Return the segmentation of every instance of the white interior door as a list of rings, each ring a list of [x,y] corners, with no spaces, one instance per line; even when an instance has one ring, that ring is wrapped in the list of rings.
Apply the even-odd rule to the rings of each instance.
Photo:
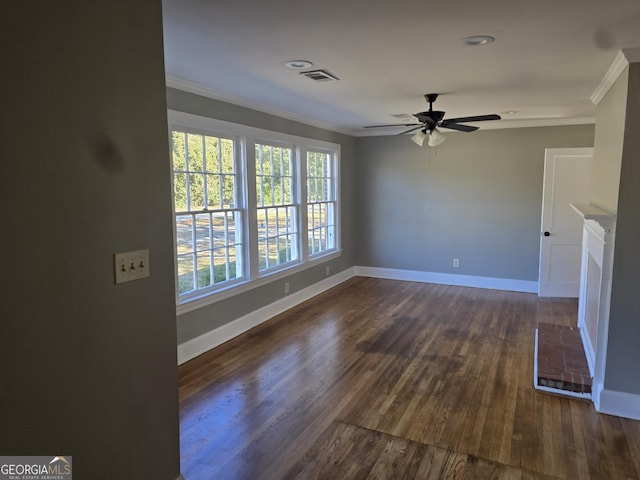
[[[579,297],[583,221],[580,216],[570,207],[570,203],[589,203],[590,199],[589,192],[593,159],[593,148],[568,148],[564,149],[546,149],[545,153],[540,252],[539,285],[538,295],[549,297]]]

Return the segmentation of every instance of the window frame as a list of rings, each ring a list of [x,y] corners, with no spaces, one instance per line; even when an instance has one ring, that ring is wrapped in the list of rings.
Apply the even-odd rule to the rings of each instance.
[[[260,145],[291,150],[291,166],[290,164],[292,182],[291,189],[292,199],[288,204],[284,204],[258,205],[258,192],[254,195],[255,203],[252,207],[256,212],[256,216],[259,209],[279,208],[283,208],[291,206],[295,209],[295,219],[296,231],[295,236],[297,240],[294,247],[298,257],[286,263],[280,263],[272,267],[269,267],[264,270],[260,270],[259,259],[255,276],[259,277],[268,276],[273,273],[290,268],[303,261],[300,253],[301,237],[301,217],[300,213],[301,207],[301,198],[300,187],[301,179],[298,166],[300,154],[295,144],[258,138],[254,138],[252,141],[254,152],[250,160],[247,155],[247,161],[251,162],[255,165],[256,159],[255,146]],[[252,182],[257,187],[257,181],[258,175],[255,171]],[[259,239],[256,235],[255,245],[259,245]],[[257,219],[255,223],[257,231],[259,229]]]
[[[174,178],[176,172],[173,167],[173,158],[171,162],[172,208],[174,223],[174,243],[176,300],[182,303],[190,301],[190,299],[227,289],[242,283],[246,280],[245,267],[247,260],[248,237],[246,231],[246,222],[247,198],[244,182],[246,175],[240,153],[241,145],[239,136],[229,132],[175,124],[169,131],[170,136],[171,156],[173,151],[172,144],[174,131],[189,134],[207,137],[217,137],[233,141],[234,148],[233,157],[236,197],[236,208],[223,208],[222,205],[214,207],[207,205],[201,210],[175,211],[175,193]],[[242,222],[239,228],[240,232],[240,241],[235,243],[240,245],[242,250],[239,261],[242,271],[240,275],[223,283],[215,284],[214,278],[209,286],[195,289],[180,295],[178,268],[179,263],[177,247],[178,235],[177,220],[179,216],[192,216],[194,224],[198,215],[211,215],[209,229],[211,231],[214,213],[225,213],[241,211]],[[192,230],[194,248],[197,248],[197,238],[195,225]],[[203,163],[203,171],[195,173],[207,176],[205,167]],[[216,249],[212,243],[210,247],[212,257]],[[186,170],[187,176],[191,173],[187,165]],[[193,254],[197,257],[198,250],[194,250]],[[213,256],[211,260],[213,269]]]
[[[329,191],[328,199],[320,201],[309,202],[309,195],[307,190],[304,191],[305,201],[304,223],[305,227],[305,235],[304,244],[305,252],[309,258],[318,258],[338,247],[339,237],[339,178],[339,174],[336,170],[340,164],[336,158],[336,153],[329,149],[311,147],[304,150],[301,156],[301,162],[304,166],[303,182],[306,189],[308,185],[309,176],[307,170],[308,158],[309,153],[317,153],[330,156],[331,175],[320,177],[328,179],[331,183]],[[311,203],[316,205],[321,204],[333,204],[333,213],[332,211],[334,236],[333,241],[334,247],[312,253],[308,250],[309,241],[308,234],[309,236],[310,226],[308,216],[308,208]]]
[[[231,138],[235,143],[235,158],[243,212],[243,265],[245,270],[236,279],[185,295],[179,295],[178,286],[176,217],[173,178],[173,161],[171,157],[171,199],[174,227],[174,257],[177,315],[182,314],[239,294],[337,258],[341,255],[340,200],[340,144],[287,134],[172,110],[168,110],[169,139],[171,144],[173,130],[184,131],[201,135]],[[298,259],[261,272],[258,263],[258,241],[255,144],[270,145],[291,148],[292,156],[292,171],[297,199],[296,221],[298,226],[297,241]],[[330,153],[334,176],[333,183],[335,203],[334,210],[335,228],[334,248],[311,256],[308,250],[307,185],[306,164],[308,151]]]

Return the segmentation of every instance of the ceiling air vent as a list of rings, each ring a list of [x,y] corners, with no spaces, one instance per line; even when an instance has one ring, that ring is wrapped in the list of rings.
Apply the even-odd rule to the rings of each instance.
[[[325,70],[315,70],[303,72],[299,73],[315,81],[319,81],[319,82],[339,80],[337,77],[331,74]]]

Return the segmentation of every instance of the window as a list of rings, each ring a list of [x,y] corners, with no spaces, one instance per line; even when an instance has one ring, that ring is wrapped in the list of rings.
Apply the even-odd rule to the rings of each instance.
[[[170,111],[173,194],[175,218],[176,274],[178,314],[268,282],[340,255],[339,242],[338,145],[249,127],[183,113]]]
[[[284,264],[299,260],[297,248],[298,238],[297,218],[298,214],[297,196],[294,187],[293,152],[291,148],[256,143],[255,147],[256,173],[256,194],[259,271],[264,272]]]
[[[233,139],[190,133],[182,131],[172,131],[172,156],[177,258],[178,292],[181,295],[226,283],[242,276],[243,243],[242,238],[243,212],[239,205],[239,180],[236,171],[236,147]]]
[[[308,151],[306,161],[307,193],[307,222],[308,252],[310,256],[317,255],[335,248],[336,189],[333,156],[330,152]]]

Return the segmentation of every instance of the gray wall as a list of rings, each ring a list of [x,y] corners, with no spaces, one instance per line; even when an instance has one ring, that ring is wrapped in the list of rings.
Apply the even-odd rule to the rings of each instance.
[[[76,479],[175,479],[179,473],[179,450],[172,228],[160,2],[115,0],[107,2],[8,2],[2,6],[2,108],[0,174],[2,276],[0,328],[0,454],[72,455]],[[151,278],[118,286],[114,284],[113,252],[150,248]]]
[[[596,125],[594,139],[594,162],[590,194],[592,203],[613,213],[617,211],[620,175],[625,129],[625,119],[628,85],[628,68],[626,68],[598,105],[596,111]]]
[[[342,221],[341,242],[343,251],[340,257],[324,264],[307,269],[246,292],[205,307],[178,316],[178,342],[182,343],[205,333],[284,297],[284,281],[290,282],[290,293],[294,293],[326,278],[325,267],[329,264],[332,275],[338,273],[354,265],[355,252],[354,233],[354,216],[353,207],[355,200],[353,187],[355,175],[355,139],[349,136],[296,122],[290,120],[174,89],[168,87],[167,95],[168,108],[175,110],[264,129],[341,144],[341,217]]]
[[[358,265],[534,281],[538,280],[539,238],[545,148],[593,146],[594,125],[552,127],[482,130],[472,133],[448,133],[448,140],[435,150],[417,146],[406,136],[358,138],[356,192]],[[460,258],[460,267],[453,269],[452,262],[453,257]]]
[[[614,260],[605,381],[605,389],[640,394],[640,371],[637,367],[640,363],[640,303],[638,302],[640,262],[640,137],[637,132],[640,125],[640,63],[633,63],[629,66],[628,75],[624,72],[610,94],[618,96],[618,89],[627,89],[626,104],[619,107],[615,113],[615,118],[624,114],[624,140],[621,152],[621,165],[611,165],[611,175],[615,174],[615,169],[619,168],[620,173],[619,194],[617,205],[617,216]],[[608,117],[598,117],[597,130],[609,128]],[[619,125],[619,119],[613,118],[614,122]]]

